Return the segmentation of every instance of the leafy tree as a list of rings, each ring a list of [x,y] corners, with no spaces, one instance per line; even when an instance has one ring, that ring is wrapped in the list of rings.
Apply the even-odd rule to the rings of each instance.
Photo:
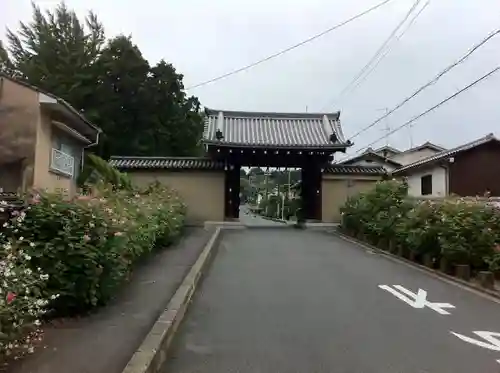
[[[264,175],[264,170],[263,170],[259,167],[253,167],[249,170],[248,175],[248,176],[259,175]]]
[[[293,184],[301,180],[301,171],[299,170],[294,170],[286,171],[276,170],[271,172],[270,178],[276,183],[281,185],[286,184],[288,184],[290,178],[290,183]]]
[[[203,131],[203,119],[200,113],[200,103],[196,97],[187,97],[183,90],[182,75],[177,73],[173,66],[162,60],[150,70],[146,84],[150,111],[152,115],[151,119],[146,130],[151,140],[150,144],[155,154],[167,156],[171,155],[186,156],[200,152],[200,141]]]
[[[200,103],[196,97],[187,97],[182,82],[183,76],[171,65],[162,60],[152,68],[136,46],[127,36],[120,36],[106,42],[103,26],[92,11],[82,22],[63,2],[52,11],[42,12],[39,7],[33,4],[33,20],[29,23],[21,23],[18,33],[8,30],[9,54],[0,44],[0,71],[6,72],[65,99],[89,119],[101,127],[104,132],[97,153],[105,158],[112,154],[149,156],[156,155],[171,156],[200,155],[204,152],[199,143],[203,129],[203,119],[200,113]]]
[[[10,59],[8,53],[3,44],[1,40],[0,41],[0,73],[5,73],[10,75],[14,75],[15,70],[11,60]]]
[[[243,177],[241,177],[240,180],[240,184],[241,202],[243,203],[247,202],[250,198],[251,192],[252,192],[251,188],[252,189],[247,179]]]
[[[96,102],[101,120],[101,126],[104,131],[99,146],[99,153],[106,158],[111,155],[151,155],[150,149],[152,140],[148,135],[146,126],[151,115],[147,107],[148,95],[146,91],[146,81],[149,70],[149,64],[143,57],[138,47],[134,45],[129,37],[119,36],[109,41],[97,62],[99,74],[96,80],[100,82],[96,89]]]
[[[132,190],[132,185],[130,180],[126,174],[109,165],[109,163],[94,154],[87,154],[85,165],[83,172],[78,176],[78,184],[84,188],[87,184],[96,184],[100,182],[113,185],[116,189],[123,189]]]
[[[95,121],[99,120],[95,104],[95,90],[97,82],[96,62],[99,57],[105,40],[103,27],[94,13],[90,12],[82,23],[73,11],[69,10],[64,3],[60,3],[53,12],[47,11],[45,15],[33,2],[33,20],[29,23],[20,22],[20,29],[17,34],[11,30],[7,30],[7,36],[9,43],[10,59],[4,55],[11,71],[15,76],[26,80],[32,84],[56,95],[71,103],[75,108],[84,111],[89,120]]]

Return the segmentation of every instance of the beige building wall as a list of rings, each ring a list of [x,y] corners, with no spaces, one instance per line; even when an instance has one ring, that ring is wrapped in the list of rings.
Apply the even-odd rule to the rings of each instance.
[[[58,192],[72,196],[75,194],[77,189],[76,182],[72,177],[52,171],[50,169],[52,146],[53,126],[49,116],[46,112],[41,111],[40,121],[37,130],[36,144],[35,163],[34,178],[33,187],[44,189],[50,192]]]
[[[35,153],[36,133],[40,117],[39,112],[38,93],[28,88],[4,78],[0,76],[0,187],[7,191],[15,192],[19,189],[31,186],[33,182],[34,161]],[[11,166],[15,163],[21,167],[18,171],[13,171]]]
[[[204,171],[188,170],[178,171],[156,170],[130,170],[128,174],[133,184],[140,187],[145,187],[154,182],[157,181],[177,191],[183,199],[187,206],[187,220],[188,224],[200,225],[207,221],[224,221],[225,189],[225,173],[222,171]]]
[[[340,208],[343,207],[348,198],[361,192],[367,191],[374,187],[377,181],[381,180],[381,176],[361,176],[351,175],[347,176],[341,175],[324,175],[322,182],[322,221],[326,223],[340,223],[341,217]]]

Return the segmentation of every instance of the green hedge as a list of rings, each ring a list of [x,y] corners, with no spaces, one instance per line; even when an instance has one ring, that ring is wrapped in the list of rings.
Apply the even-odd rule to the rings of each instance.
[[[374,189],[350,198],[342,209],[342,219],[341,228],[348,233],[383,248],[402,249],[411,251],[418,256],[429,255],[438,260],[445,258],[450,265],[467,264],[474,270],[490,269],[495,271],[500,269],[500,254],[497,249],[500,242],[500,210],[479,199],[449,198],[438,200],[418,200],[407,197],[407,184],[393,180],[378,183]]]
[[[50,310],[56,316],[81,314],[106,303],[127,279],[135,263],[156,248],[168,246],[182,233],[186,207],[174,192],[157,185],[142,191],[113,190],[102,187],[94,187],[92,196],[79,196],[71,200],[57,194],[40,193],[33,197],[28,207],[7,222],[0,233],[0,292],[0,353],[8,354],[20,347],[33,348],[23,338],[33,341],[32,331],[36,332],[40,316]]]

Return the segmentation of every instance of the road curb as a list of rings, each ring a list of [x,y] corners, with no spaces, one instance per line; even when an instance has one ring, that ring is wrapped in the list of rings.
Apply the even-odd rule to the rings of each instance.
[[[500,304],[500,292],[489,290],[475,284],[427,267],[418,263],[416,263],[405,258],[391,253],[347,235],[337,230],[332,230],[330,232],[347,241],[355,244],[363,248],[371,250],[384,257],[392,261],[401,263],[420,271],[431,275],[435,278],[450,284],[458,286],[494,301]]]
[[[122,372],[123,373],[158,373],[166,361],[168,348],[171,343],[175,333],[184,317],[188,306],[199,282],[210,260],[214,255],[220,241],[222,233],[222,227],[216,227],[214,232],[193,266],[192,266],[165,309],[153,325],[151,329]]]

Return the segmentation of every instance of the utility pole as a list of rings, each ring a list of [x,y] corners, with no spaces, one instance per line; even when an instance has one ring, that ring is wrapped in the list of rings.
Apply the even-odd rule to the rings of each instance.
[[[408,127],[409,132],[410,148],[413,148],[414,145],[413,138],[412,128],[413,130],[413,124],[410,124]]]
[[[279,218],[280,209],[279,211],[280,205],[280,168],[278,166],[277,170],[277,173],[274,175],[277,175],[276,181],[276,185],[277,203],[276,218]]]
[[[384,120],[384,129],[381,130],[386,133],[385,138],[385,146],[388,147],[389,145],[389,134],[391,130],[387,116]],[[389,110],[389,108],[384,108],[382,109],[378,109],[378,111],[384,111],[386,115],[388,114]]]
[[[269,169],[268,167],[265,173],[265,209],[265,215],[267,215],[268,209],[268,185],[269,173]]]
[[[289,170],[288,173],[288,193],[287,198],[289,201],[291,194],[291,170]]]

